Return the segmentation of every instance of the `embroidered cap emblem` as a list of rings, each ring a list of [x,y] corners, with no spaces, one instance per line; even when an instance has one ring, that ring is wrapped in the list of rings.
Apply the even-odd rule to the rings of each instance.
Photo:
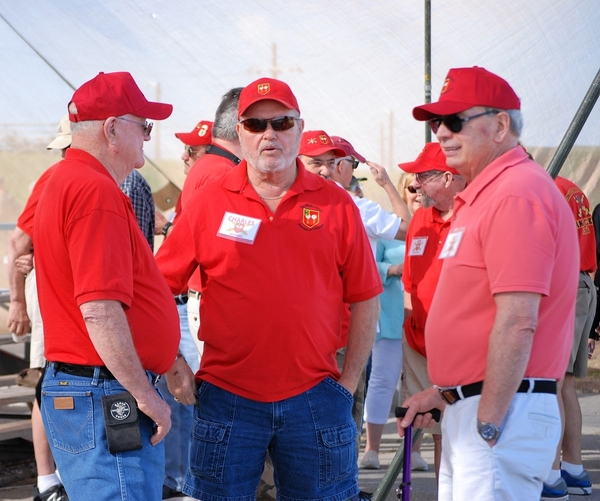
[[[270,91],[270,83],[261,83],[263,84],[258,84],[258,89],[257,89],[259,94],[264,95],[268,94]]]
[[[110,412],[112,417],[116,420],[123,420],[128,418],[131,412],[130,406],[127,402],[123,401],[115,401],[111,406]]]
[[[319,139],[322,144],[329,144],[329,138],[325,135],[319,135]]]

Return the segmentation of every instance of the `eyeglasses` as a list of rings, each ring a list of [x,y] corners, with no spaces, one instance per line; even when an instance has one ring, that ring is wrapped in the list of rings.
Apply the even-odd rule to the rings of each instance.
[[[411,186],[408,186],[404,189],[407,189],[411,194],[415,194],[417,193],[417,189],[415,187]]]
[[[199,154],[202,150],[203,152],[202,148],[197,148],[190,146],[186,146],[185,149],[186,152],[189,157],[192,157]]]
[[[348,158],[349,157],[345,157],[341,158],[337,158],[335,162],[337,166],[341,161],[346,161],[351,163],[352,164],[352,168],[354,171],[358,167],[360,162],[352,157]]]
[[[146,121],[143,123],[133,120],[122,117],[115,117],[119,120],[121,120],[129,122],[134,123],[142,127],[143,130],[145,135],[148,136],[150,135],[153,127],[153,123],[151,122]]]
[[[299,118],[287,116],[283,116],[279,117],[275,117],[270,119],[250,118],[243,120],[239,122],[245,130],[254,133],[258,133],[266,131],[268,123],[270,123],[273,130],[279,132],[288,130],[294,127],[296,120],[300,120]]]
[[[440,171],[427,171],[429,172],[415,174],[415,180],[420,184],[424,184],[432,180],[433,178],[444,174],[444,172]]]
[[[496,114],[500,113],[500,110],[489,110],[485,112],[464,118],[459,117],[458,114],[454,114],[436,117],[427,121],[433,133],[437,133],[442,122],[452,133],[459,133],[462,129],[462,124],[476,118],[491,114]]]

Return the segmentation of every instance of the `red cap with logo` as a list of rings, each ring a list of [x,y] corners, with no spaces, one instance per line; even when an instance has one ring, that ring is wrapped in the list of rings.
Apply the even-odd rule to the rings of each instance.
[[[213,122],[209,121],[200,121],[191,132],[185,133],[183,132],[175,133],[175,136],[188,146],[195,146],[208,145],[212,143],[212,130]]]
[[[238,118],[242,116],[245,111],[252,105],[260,101],[267,100],[271,100],[276,101],[290,109],[294,109],[300,113],[300,110],[296,98],[287,84],[280,80],[264,77],[253,82],[244,88],[240,94],[238,109]]]
[[[418,174],[433,170],[445,172],[450,172],[458,176],[458,172],[453,168],[447,166],[446,162],[446,158],[438,142],[429,142],[425,146],[418,156],[415,161],[411,162],[397,164],[404,172]]]
[[[299,155],[304,155],[314,157],[330,151],[334,153],[335,157],[343,157],[347,156],[346,151],[335,146],[331,138],[325,131],[319,130],[314,130],[312,131],[307,131],[302,134],[300,146]]]
[[[474,66],[469,68],[455,68],[450,70],[444,82],[438,102],[418,106],[413,109],[413,115],[416,120],[425,121],[437,116],[449,115],[459,113],[475,106],[481,106],[504,110],[511,110],[520,109],[520,100],[512,88],[505,80],[481,67]]]
[[[173,107],[169,104],[148,101],[139,88],[129,72],[120,72],[108,73],[100,72],[96,77],[80,86],[75,92],[68,106],[69,118],[70,122],[79,122],[91,120],[102,120],[112,117],[117,117],[128,114],[132,114],[144,118],[159,120],[167,119],[171,114]]]
[[[365,163],[366,161],[365,157],[359,154],[354,148],[351,143],[344,139],[338,136],[331,136],[331,141],[332,139],[334,145],[341,149],[342,149],[346,152],[346,156],[350,155],[357,159],[360,163]]]

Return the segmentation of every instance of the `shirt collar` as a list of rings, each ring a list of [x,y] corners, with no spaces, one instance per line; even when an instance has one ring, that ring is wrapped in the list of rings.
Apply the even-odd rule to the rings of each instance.
[[[110,173],[104,165],[96,158],[86,151],[70,147],[66,151],[65,160],[79,161],[84,163],[91,168],[101,174],[105,175],[111,179],[116,183],[116,182]]]

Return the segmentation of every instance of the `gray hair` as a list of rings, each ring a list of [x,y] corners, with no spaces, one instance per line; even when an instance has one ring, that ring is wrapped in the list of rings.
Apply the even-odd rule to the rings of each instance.
[[[81,133],[86,132],[96,127],[104,122],[103,120],[87,120],[89,121],[74,122],[70,122],[70,129],[72,135]]]
[[[509,115],[510,121],[510,129],[513,134],[518,138],[519,138],[522,132],[523,126],[523,121],[522,114],[520,110],[512,109],[514,110],[503,110]]]
[[[230,141],[238,141],[236,129],[236,125],[238,120],[238,108],[240,92],[244,89],[241,87],[233,88],[223,95],[221,103],[217,109],[212,130],[212,137]]]

